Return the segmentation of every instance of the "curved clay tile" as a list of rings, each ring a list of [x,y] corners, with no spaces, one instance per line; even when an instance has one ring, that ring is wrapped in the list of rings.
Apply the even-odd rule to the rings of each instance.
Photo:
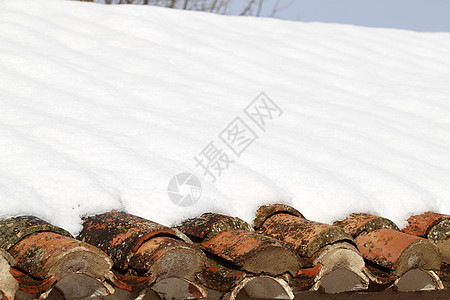
[[[10,300],[14,299],[16,293],[19,287],[18,281],[14,278],[10,272],[11,269],[16,263],[9,253],[2,249],[0,249],[0,295],[1,299]]]
[[[443,219],[443,215],[428,213],[416,218],[412,217],[409,219],[410,225],[402,231],[409,233],[407,234],[400,232],[397,226],[391,221],[385,218],[364,213],[352,214],[344,220],[335,222],[334,225],[341,227],[354,236],[357,242],[360,251],[364,258],[374,264],[367,267],[370,270],[369,277],[375,282],[381,285],[400,284],[398,289],[413,290],[419,290],[424,286],[432,286],[437,289],[443,284],[435,280],[435,272],[439,271],[441,259],[437,250],[438,249],[426,240],[415,237],[409,234],[417,235],[420,233],[425,237],[432,227],[433,224],[437,224]],[[406,275],[407,272],[414,269],[418,269],[413,272],[417,276],[411,276],[411,272]],[[421,276],[417,275],[417,272],[422,272]],[[424,282],[428,282],[427,284],[423,285]],[[419,220],[425,220],[421,223]],[[413,281],[414,278],[418,280]]]
[[[353,246],[355,243],[351,235],[338,227],[307,220],[293,208],[287,209],[285,205],[271,205],[258,208],[256,226],[256,232],[282,241],[292,246],[301,258],[304,266],[296,276],[295,285],[304,290],[309,289],[316,290],[320,287],[331,293],[353,290],[361,290],[367,288],[369,280],[365,274],[364,261],[357,249]],[[339,278],[343,278],[351,284],[337,286],[330,284],[330,278]]]
[[[264,275],[257,276],[249,276],[244,279],[228,293],[221,299],[229,300],[242,299],[243,296],[246,299],[294,299],[294,295],[291,288],[286,281],[282,279]]]
[[[219,233],[208,241],[202,243],[201,248],[207,252],[230,262],[247,272],[257,274],[264,273],[276,276],[281,275],[287,272],[293,275],[297,272],[300,267],[299,261],[295,254],[292,250],[282,243],[273,239],[250,232],[242,230],[232,230]]]
[[[264,272],[274,275],[279,275],[288,272],[292,274],[296,273],[300,267],[299,261],[290,247],[279,241],[260,235],[256,234],[251,226],[240,218],[211,213],[207,213],[197,218],[189,219],[182,223],[181,230],[190,237],[197,238],[201,248],[205,251],[229,262],[237,266],[247,272],[256,273]],[[202,235],[197,233],[202,231]]]
[[[295,286],[302,290],[307,290],[316,291],[320,289],[327,293],[338,293],[342,292],[364,290],[368,288],[369,280],[365,266],[364,261],[356,247],[346,242],[337,242],[337,243],[325,246],[315,253],[312,258],[308,268],[300,269],[295,278]]]
[[[270,217],[275,214],[280,213],[290,214],[297,217],[304,218],[304,217],[299,211],[292,207],[284,204],[269,204],[271,205],[266,205],[259,207],[256,213],[256,216],[254,220],[253,225],[255,228],[259,228],[264,222],[264,221]]]
[[[394,285],[397,291],[403,292],[426,291],[437,289],[444,289],[443,283],[435,271],[419,269],[415,268],[410,270],[405,273],[400,277],[395,280]]]
[[[348,291],[366,290],[369,284],[369,279],[366,274],[365,264],[357,248],[353,245],[346,242],[339,242],[322,247],[313,257],[312,266],[320,266],[320,270],[313,277],[313,282],[311,290],[317,290],[321,289],[327,293],[338,293]],[[301,285],[305,286],[301,279],[297,275],[297,280]],[[307,271],[305,269],[301,271]]]
[[[257,296],[263,299],[274,299],[276,295],[277,299],[292,299],[292,290],[287,282],[284,278],[270,276],[271,275],[251,275],[247,273],[224,265],[213,259],[208,258],[208,262],[207,266],[200,276],[202,282],[208,289],[208,299],[228,299],[232,300],[239,296],[240,300],[242,294],[248,298],[251,297],[248,295]],[[283,277],[289,277],[287,276],[280,276]]]
[[[356,240],[359,249],[364,258],[386,270],[396,278],[396,284],[402,276],[406,275],[409,271],[414,270],[427,273],[426,277],[431,277],[430,282],[434,282],[434,288],[438,289],[442,287],[440,280],[436,280],[435,272],[440,270],[442,261],[442,257],[437,247],[432,243],[425,239],[407,234],[391,229],[379,229],[366,234],[359,235]],[[419,280],[419,276],[411,276],[408,285],[412,291],[415,285],[416,290],[421,290],[423,280]],[[419,281],[414,282],[415,278]]]
[[[379,229],[386,228],[395,230],[399,230],[396,224],[390,220],[385,218],[365,213],[360,213],[356,214],[354,213],[347,218],[341,221],[336,221],[332,225],[340,227],[350,234],[355,238],[362,233],[368,233]]]
[[[354,242],[352,236],[347,233],[339,227],[329,225],[305,219],[303,216],[294,215],[291,213],[279,212],[268,217],[256,229],[258,233],[286,242],[294,248],[301,257],[310,257],[324,246],[340,241]],[[259,211],[263,210],[265,208],[260,208]]]
[[[402,228],[402,232],[409,234],[426,238],[430,238],[433,240],[442,240],[447,238],[449,233],[442,232],[436,236],[428,237],[428,235],[433,228],[443,221],[450,220],[450,215],[439,214],[432,212],[427,212],[422,214],[411,216],[408,220],[408,226],[403,229]]]
[[[70,233],[65,230],[61,228],[48,223],[36,217],[32,216],[20,216],[18,217],[8,218],[0,221],[0,248],[4,249],[8,251],[11,247],[24,238],[35,233],[40,232],[51,232],[59,234],[63,236],[72,237]]]
[[[238,218],[211,213],[207,213],[195,218],[184,221],[179,229],[198,243],[199,247],[207,253],[210,262],[202,275],[205,286],[222,293],[235,291],[240,284],[239,291],[244,285],[243,281],[250,273],[257,277],[263,274],[267,277],[273,278],[287,274],[295,275],[300,267],[300,263],[298,258],[290,247],[284,243],[255,233],[253,229],[249,224]]]
[[[431,212],[427,212],[419,215],[411,216],[408,220],[408,226],[401,231],[403,232],[422,237],[427,238],[436,244],[442,253],[444,263],[448,265],[450,264],[450,215],[445,215]],[[444,271],[443,273],[446,281],[450,281],[450,274]]]
[[[218,262],[210,258],[208,258],[207,264],[204,270],[199,277],[200,277],[201,281],[208,289],[219,292],[218,294],[221,295],[226,292],[231,290],[240,282],[246,277],[246,273],[240,270],[234,269]],[[210,294],[208,292],[208,297]]]
[[[192,239],[203,242],[207,241],[218,234],[218,233],[230,230],[242,230],[252,232],[254,232],[253,228],[247,223],[241,219],[236,217],[233,217],[215,213],[205,213],[198,217],[185,220],[179,228],[180,230]]]
[[[16,278],[20,286],[20,290],[27,293],[39,295],[42,300],[55,294],[61,294],[67,299],[74,299],[96,295],[109,295],[114,291],[105,279],[110,276],[111,260],[97,248],[72,238],[68,232],[34,217],[26,216],[7,219],[0,222],[0,232],[4,233],[2,244],[16,262],[16,266],[11,270],[11,274]],[[10,237],[10,242],[5,242],[5,236]]]
[[[77,238],[99,248],[109,255],[113,261],[115,266],[121,269],[127,269],[131,258],[139,247],[146,241],[156,235],[160,235],[165,234],[177,239],[181,239],[172,229],[163,225],[123,212],[110,212],[93,216],[84,219],[83,228]]]
[[[175,299],[186,299],[204,297],[206,293],[203,287],[196,283],[196,277],[204,269],[206,260],[204,253],[194,246],[186,236],[178,231],[157,223],[123,212],[109,212],[84,219],[83,229],[78,238],[102,250],[109,255],[114,263],[114,276],[112,280],[115,286],[121,289],[132,292],[139,291],[144,291],[150,287],[161,295],[170,295]]]

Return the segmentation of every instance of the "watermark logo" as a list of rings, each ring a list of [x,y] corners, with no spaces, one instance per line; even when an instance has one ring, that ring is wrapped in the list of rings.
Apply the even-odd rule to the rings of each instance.
[[[236,117],[229,123],[227,127],[218,134],[218,140],[211,140],[208,145],[193,158],[196,163],[196,167],[201,169],[204,177],[213,183],[226,171],[235,160],[240,158],[244,151],[254,142],[259,138],[258,134],[265,133],[267,124],[274,119],[280,117],[283,113],[280,107],[263,92],[262,92]],[[201,195],[201,188],[200,181],[193,175],[189,173],[181,173],[174,177],[169,184],[169,197],[174,204],[185,207],[193,205],[198,201]],[[181,192],[179,183],[189,182],[196,182],[190,185],[190,188],[186,188]],[[220,146],[221,144],[227,147]],[[194,188],[194,190],[189,189]]]
[[[169,183],[168,188],[168,194],[169,198],[174,204],[178,206],[185,207],[191,206],[196,203],[200,199],[202,191],[202,187],[199,179],[194,175],[190,173],[180,173],[173,177]]]
[[[239,117],[236,117],[219,135],[219,137],[224,143],[227,146],[239,157],[258,137],[256,133]]]

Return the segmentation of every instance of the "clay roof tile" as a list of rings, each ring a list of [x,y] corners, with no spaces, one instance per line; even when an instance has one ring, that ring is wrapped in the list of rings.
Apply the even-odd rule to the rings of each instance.
[[[139,291],[144,292],[150,287],[160,294],[171,295],[175,298],[182,297],[191,298],[207,296],[204,288],[196,282],[197,275],[205,268],[206,257],[200,249],[193,245],[189,239],[178,230],[157,223],[125,212],[110,212],[86,218],[78,238],[101,249],[110,256],[114,263],[114,276],[110,279],[117,288],[132,292]]]
[[[34,217],[27,216],[1,220],[0,225],[0,232],[4,232],[2,245],[7,249],[9,253],[17,263],[10,272],[20,284],[20,289],[29,293],[43,293],[47,294],[65,292],[67,297],[87,297],[94,294],[101,295],[107,295],[113,293],[111,286],[105,281],[113,264],[108,256],[98,249],[75,239],[66,231]],[[73,287],[78,285],[82,281],[85,288],[75,291]],[[10,238],[10,242],[5,242],[5,236]]]

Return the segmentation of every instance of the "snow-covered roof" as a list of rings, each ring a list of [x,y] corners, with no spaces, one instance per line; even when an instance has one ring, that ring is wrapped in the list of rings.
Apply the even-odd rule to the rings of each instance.
[[[243,289],[260,297],[258,286],[267,286],[289,298],[293,288],[333,291],[364,289],[371,283],[384,287],[393,284],[401,289],[441,288],[448,280],[448,233],[450,209],[450,34],[367,28],[347,25],[294,22],[259,18],[233,17],[144,6],[107,5],[57,0],[2,0],[0,6],[0,217],[1,267],[12,272],[0,273],[0,290],[10,299],[17,288],[42,297],[77,290],[73,298],[91,293],[110,294],[114,290],[143,291],[150,286],[161,295],[176,286],[179,298],[187,290],[195,297],[205,296],[209,289],[233,297]],[[73,283],[85,282],[84,289],[75,289]],[[185,273],[180,271],[187,261],[192,264]],[[348,285],[334,284],[344,277]],[[406,221],[413,214],[417,219]]]
[[[207,211],[236,215],[250,223],[257,206],[280,201],[297,207],[306,217],[324,222],[332,222],[353,212],[369,212],[385,216],[404,226],[410,214],[430,210],[449,214],[450,146],[449,124],[450,104],[450,34],[367,28],[346,25],[293,22],[261,18],[231,17],[153,7],[108,5],[54,0],[5,0],[0,2],[0,102],[0,170],[0,200],[2,216],[33,214],[76,233],[81,229],[81,217],[118,208],[169,226]],[[172,177],[184,172],[193,174],[201,181],[202,193],[195,205],[185,207],[174,205],[166,192]],[[261,127],[244,112],[262,90],[280,109]],[[211,165],[209,174],[194,158],[208,162],[202,153],[213,146],[230,160],[228,167],[222,160],[221,171]],[[226,129],[244,129],[249,128],[238,149],[230,149]]]
[[[322,291],[327,294],[372,292],[376,295],[385,290],[397,290],[407,292],[448,289],[450,282],[450,260],[449,241],[450,216],[429,212],[408,218],[409,226],[400,231],[396,224],[389,219],[369,214],[353,214],[331,225],[309,220],[294,208],[283,204],[261,206],[252,225],[239,218],[215,213],[205,213],[200,216],[183,221],[180,226],[171,228],[125,212],[109,212],[85,218],[82,231],[75,239],[65,230],[32,216],[9,218],[0,221],[0,263],[6,272],[0,273],[0,292],[10,299],[25,299],[27,294],[37,299],[81,299],[107,297],[111,299],[136,299],[138,295],[158,299],[241,299],[246,296],[250,299],[293,299],[312,292]],[[425,296],[438,297],[438,291]]]

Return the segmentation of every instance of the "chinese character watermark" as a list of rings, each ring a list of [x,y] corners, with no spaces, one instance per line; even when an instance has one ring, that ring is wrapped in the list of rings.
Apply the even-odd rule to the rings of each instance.
[[[198,154],[202,157],[199,159],[198,157],[194,157],[194,160],[197,162],[196,167],[200,166],[203,170],[203,174],[205,177],[208,176],[211,178],[212,182],[216,182],[216,175],[221,176],[223,170],[229,169],[230,163],[235,161],[230,160],[227,154],[220,149],[215,146],[213,140]],[[203,161],[204,158],[207,161]]]
[[[260,137],[255,131],[265,132],[267,124],[274,119],[280,117],[283,113],[280,107],[262,91],[243,111],[242,117],[238,115],[224,130],[219,133],[218,138],[227,148],[231,150],[232,155],[226,152],[223,147],[218,146],[215,140],[213,140],[193,158],[195,162],[195,167],[200,168],[204,177],[214,183],[222,175],[224,171],[228,170],[236,158],[240,158],[244,151]],[[193,174],[187,173],[182,173],[177,175],[170,181],[168,191],[169,197],[175,205],[186,207],[194,204],[199,200],[202,191],[200,181]],[[248,119],[253,122],[248,122]]]
[[[273,119],[275,117],[280,117],[284,112],[263,92],[257,97],[247,106],[244,111],[249,118],[261,129],[265,131],[266,122]]]
[[[219,138],[239,157],[258,137],[254,131],[248,126],[244,122],[240,117],[236,117],[219,135]]]

